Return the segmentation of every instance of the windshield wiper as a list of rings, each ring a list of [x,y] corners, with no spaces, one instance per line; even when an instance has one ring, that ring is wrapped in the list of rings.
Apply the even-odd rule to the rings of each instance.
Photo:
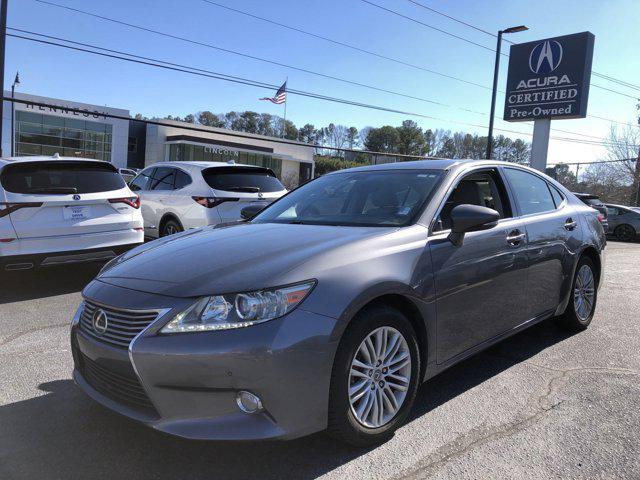
[[[43,193],[64,194],[73,194],[77,193],[77,188],[73,187],[42,187],[38,188],[32,188],[27,191],[30,193]]]

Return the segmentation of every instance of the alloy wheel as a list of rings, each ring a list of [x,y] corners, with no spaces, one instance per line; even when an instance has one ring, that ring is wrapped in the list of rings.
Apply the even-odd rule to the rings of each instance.
[[[369,334],[362,342],[357,350],[351,363],[348,385],[349,400],[352,412],[357,421],[364,426],[370,428],[382,427],[394,418],[404,403],[411,379],[411,356],[406,339],[399,331],[391,327],[380,327]]]
[[[581,321],[588,319],[592,312],[594,306],[595,296],[595,281],[593,273],[589,265],[582,265],[578,272],[574,288],[574,310]]]

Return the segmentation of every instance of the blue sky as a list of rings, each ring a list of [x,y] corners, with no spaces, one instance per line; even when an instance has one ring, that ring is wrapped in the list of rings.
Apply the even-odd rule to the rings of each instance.
[[[459,125],[453,122],[487,125],[491,91],[372,57],[207,4],[200,0],[113,0],[109,1],[57,0],[52,1],[162,31],[303,68],[433,100],[450,106],[442,106],[395,96],[143,32],[28,0],[11,0],[7,25],[201,68],[278,84],[288,77],[289,87],[428,115],[441,120],[414,118],[422,128],[441,128],[486,134],[486,128]],[[148,116],[183,115],[198,111],[256,110],[282,115],[282,107],[256,100],[270,93],[256,88],[138,65],[9,38],[7,43],[5,85],[10,85],[17,69],[21,74],[20,90],[29,93],[122,108]],[[221,3],[334,39],[490,87],[493,71],[493,53],[389,14],[359,0],[273,0],[215,0]],[[527,1],[515,0],[473,1],[420,0],[422,3],[490,31],[525,23],[531,30],[510,36],[513,41],[522,42],[588,30],[596,35],[593,70],[640,85],[637,34],[640,2],[636,0]],[[408,116],[325,102],[290,95],[286,115],[298,125],[311,122],[318,127],[333,122],[355,127],[397,125]],[[418,7],[405,0],[371,0],[379,4],[492,48],[495,39]],[[634,122],[635,100],[591,87],[588,113],[625,122]],[[597,160],[606,156],[603,147],[551,140],[548,163]],[[595,118],[552,121],[552,127],[605,138],[611,125]],[[532,123],[509,123],[498,121],[495,127],[532,133]],[[634,95],[639,93],[594,77],[593,83]],[[499,89],[505,89],[507,60],[503,56]],[[503,98],[499,94],[496,112],[502,114]],[[584,138],[564,133],[551,133],[556,136]],[[466,112],[463,108],[486,114]]]

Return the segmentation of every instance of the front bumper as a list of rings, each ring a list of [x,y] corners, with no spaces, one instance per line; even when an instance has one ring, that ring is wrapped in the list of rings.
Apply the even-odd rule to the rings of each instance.
[[[77,314],[71,329],[71,341],[75,364],[74,377],[77,384],[96,401],[117,412],[163,432],[191,439],[226,440],[289,439],[326,429],[330,378],[336,344],[330,340],[337,320],[298,308],[285,317],[250,327],[226,331],[163,335],[157,333],[171,316],[188,304],[189,300],[155,296],[95,282],[84,291],[94,302],[112,305],[105,300],[129,298],[127,305],[117,305],[122,308],[172,308],[131,342],[128,350],[108,345],[83,332],[79,327]],[[241,411],[235,401],[238,390],[247,390],[261,397],[264,409],[261,413],[248,414]],[[98,368],[105,381],[121,382],[113,390],[99,382],[90,368]],[[149,403],[126,401],[131,394],[137,400],[136,382],[146,395]]]

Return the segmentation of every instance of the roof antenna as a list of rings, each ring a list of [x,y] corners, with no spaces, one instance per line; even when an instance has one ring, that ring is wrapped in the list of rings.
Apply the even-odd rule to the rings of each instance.
[[[52,158],[57,159],[61,158],[60,157],[59,153],[57,152],[53,154]]]

